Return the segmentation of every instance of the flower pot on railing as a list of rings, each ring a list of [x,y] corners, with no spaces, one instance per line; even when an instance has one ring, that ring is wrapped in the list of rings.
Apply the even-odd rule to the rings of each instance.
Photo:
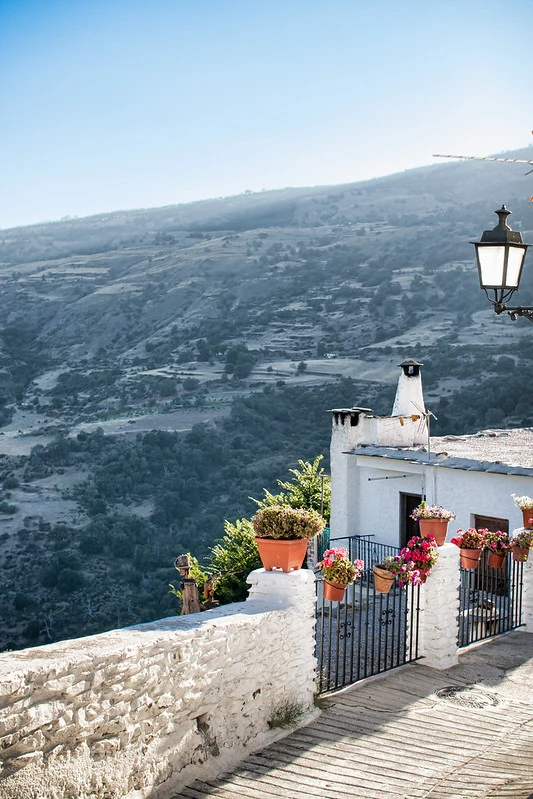
[[[503,567],[507,553],[511,550],[514,546],[506,532],[500,531],[487,531],[485,538],[485,548],[489,551],[488,562],[488,566],[495,569],[499,569]]]
[[[332,582],[325,580],[323,582],[323,596],[325,600],[334,601],[341,601],[344,597],[347,585]]]
[[[514,560],[518,562],[525,562],[528,560],[529,552],[529,547],[514,547],[512,550],[512,555]]]
[[[344,597],[347,586],[352,584],[359,577],[364,566],[364,562],[358,559],[352,562],[349,557],[349,553],[347,549],[342,547],[328,549],[324,551],[322,561],[316,564],[323,576],[323,598],[330,601],[341,601]]]
[[[374,590],[383,594],[388,594],[397,576],[389,570],[381,567],[378,565],[373,565],[374,583]]]
[[[490,552],[488,558],[488,566],[492,568],[499,569],[503,567],[506,557],[506,553],[503,554],[495,552]]]
[[[510,546],[513,556],[513,561],[522,562],[528,561],[529,551],[533,546],[533,530],[524,529],[516,532],[512,539],[510,541]]]
[[[482,550],[478,549],[460,548],[460,564],[462,568],[467,569],[476,569],[479,563],[480,558]]]

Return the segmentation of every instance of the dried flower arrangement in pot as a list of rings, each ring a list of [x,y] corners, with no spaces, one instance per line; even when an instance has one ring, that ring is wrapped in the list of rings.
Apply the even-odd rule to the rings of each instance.
[[[428,505],[424,499],[411,513],[411,518],[419,522],[419,527],[421,536],[425,537],[432,534],[435,538],[438,546],[442,546],[445,542],[449,521],[456,517],[455,513],[437,505]]]
[[[268,570],[278,568],[285,572],[300,569],[306,554],[308,540],[315,537],[325,526],[325,520],[315,510],[273,505],[259,509],[251,521],[256,535],[255,539],[264,568]]]
[[[501,531],[494,532],[487,532],[485,536],[485,541],[484,548],[488,550],[489,554],[488,561],[488,565],[493,568],[500,568],[503,566],[507,554],[511,548],[508,534]]]
[[[521,509],[523,518],[523,525],[525,529],[533,529],[533,498],[525,495],[523,496],[518,496],[512,493],[512,496],[517,507]]]
[[[460,548],[460,562],[462,567],[466,569],[476,569],[485,543],[485,538],[488,531],[486,528],[468,528],[467,530],[457,529],[458,536],[451,538],[451,543]]]
[[[510,539],[510,547],[512,554],[514,560],[520,562],[528,561],[529,551],[533,546],[533,530],[524,529],[520,532]]]
[[[349,558],[349,553],[347,549],[343,548],[333,548],[324,551],[322,560],[315,565],[319,568],[324,578],[323,594],[325,599],[332,601],[340,601],[344,596],[346,586],[354,582],[359,576],[364,566],[363,560],[356,560],[352,562]]]

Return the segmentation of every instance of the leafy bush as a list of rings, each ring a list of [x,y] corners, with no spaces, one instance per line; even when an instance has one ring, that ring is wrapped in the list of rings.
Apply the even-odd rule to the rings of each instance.
[[[251,522],[243,518],[233,524],[228,521],[224,523],[225,536],[217,541],[212,549],[208,570],[217,576],[215,584],[215,597],[223,603],[241,601],[246,600],[247,590],[246,578],[251,571],[261,567],[261,562],[255,541],[254,530]]]

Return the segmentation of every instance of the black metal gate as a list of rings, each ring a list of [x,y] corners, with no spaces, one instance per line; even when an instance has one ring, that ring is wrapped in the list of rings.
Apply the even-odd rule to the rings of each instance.
[[[460,602],[458,633],[458,646],[462,647],[509,631],[523,626],[522,611],[523,563],[514,561],[510,555],[506,557],[503,567],[499,569],[488,567],[488,552],[484,551],[476,570],[461,569]]]
[[[386,555],[395,554],[399,549],[371,542],[368,537],[355,537],[349,539],[350,559],[361,558],[365,563],[365,569],[354,585],[349,587],[342,602],[331,602],[322,598],[322,582],[318,580],[316,644],[316,654],[318,662],[318,692],[323,693],[339,689],[368,677],[405,664],[418,658],[418,643],[419,587],[399,588],[395,585],[387,595],[374,591],[372,566],[380,562]],[[344,539],[338,543],[347,545]]]

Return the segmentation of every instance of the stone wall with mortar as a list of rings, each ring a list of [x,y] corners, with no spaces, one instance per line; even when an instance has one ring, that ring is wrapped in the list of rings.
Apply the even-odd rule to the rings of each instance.
[[[99,635],[0,655],[0,799],[145,799],[165,799],[197,774],[199,768],[215,773],[233,764],[272,737],[269,724],[291,709],[304,714],[312,714],[315,685],[314,631],[315,594],[313,573],[306,570],[286,574],[258,571],[250,574],[251,591],[247,601],[204,613],[172,618]]]

